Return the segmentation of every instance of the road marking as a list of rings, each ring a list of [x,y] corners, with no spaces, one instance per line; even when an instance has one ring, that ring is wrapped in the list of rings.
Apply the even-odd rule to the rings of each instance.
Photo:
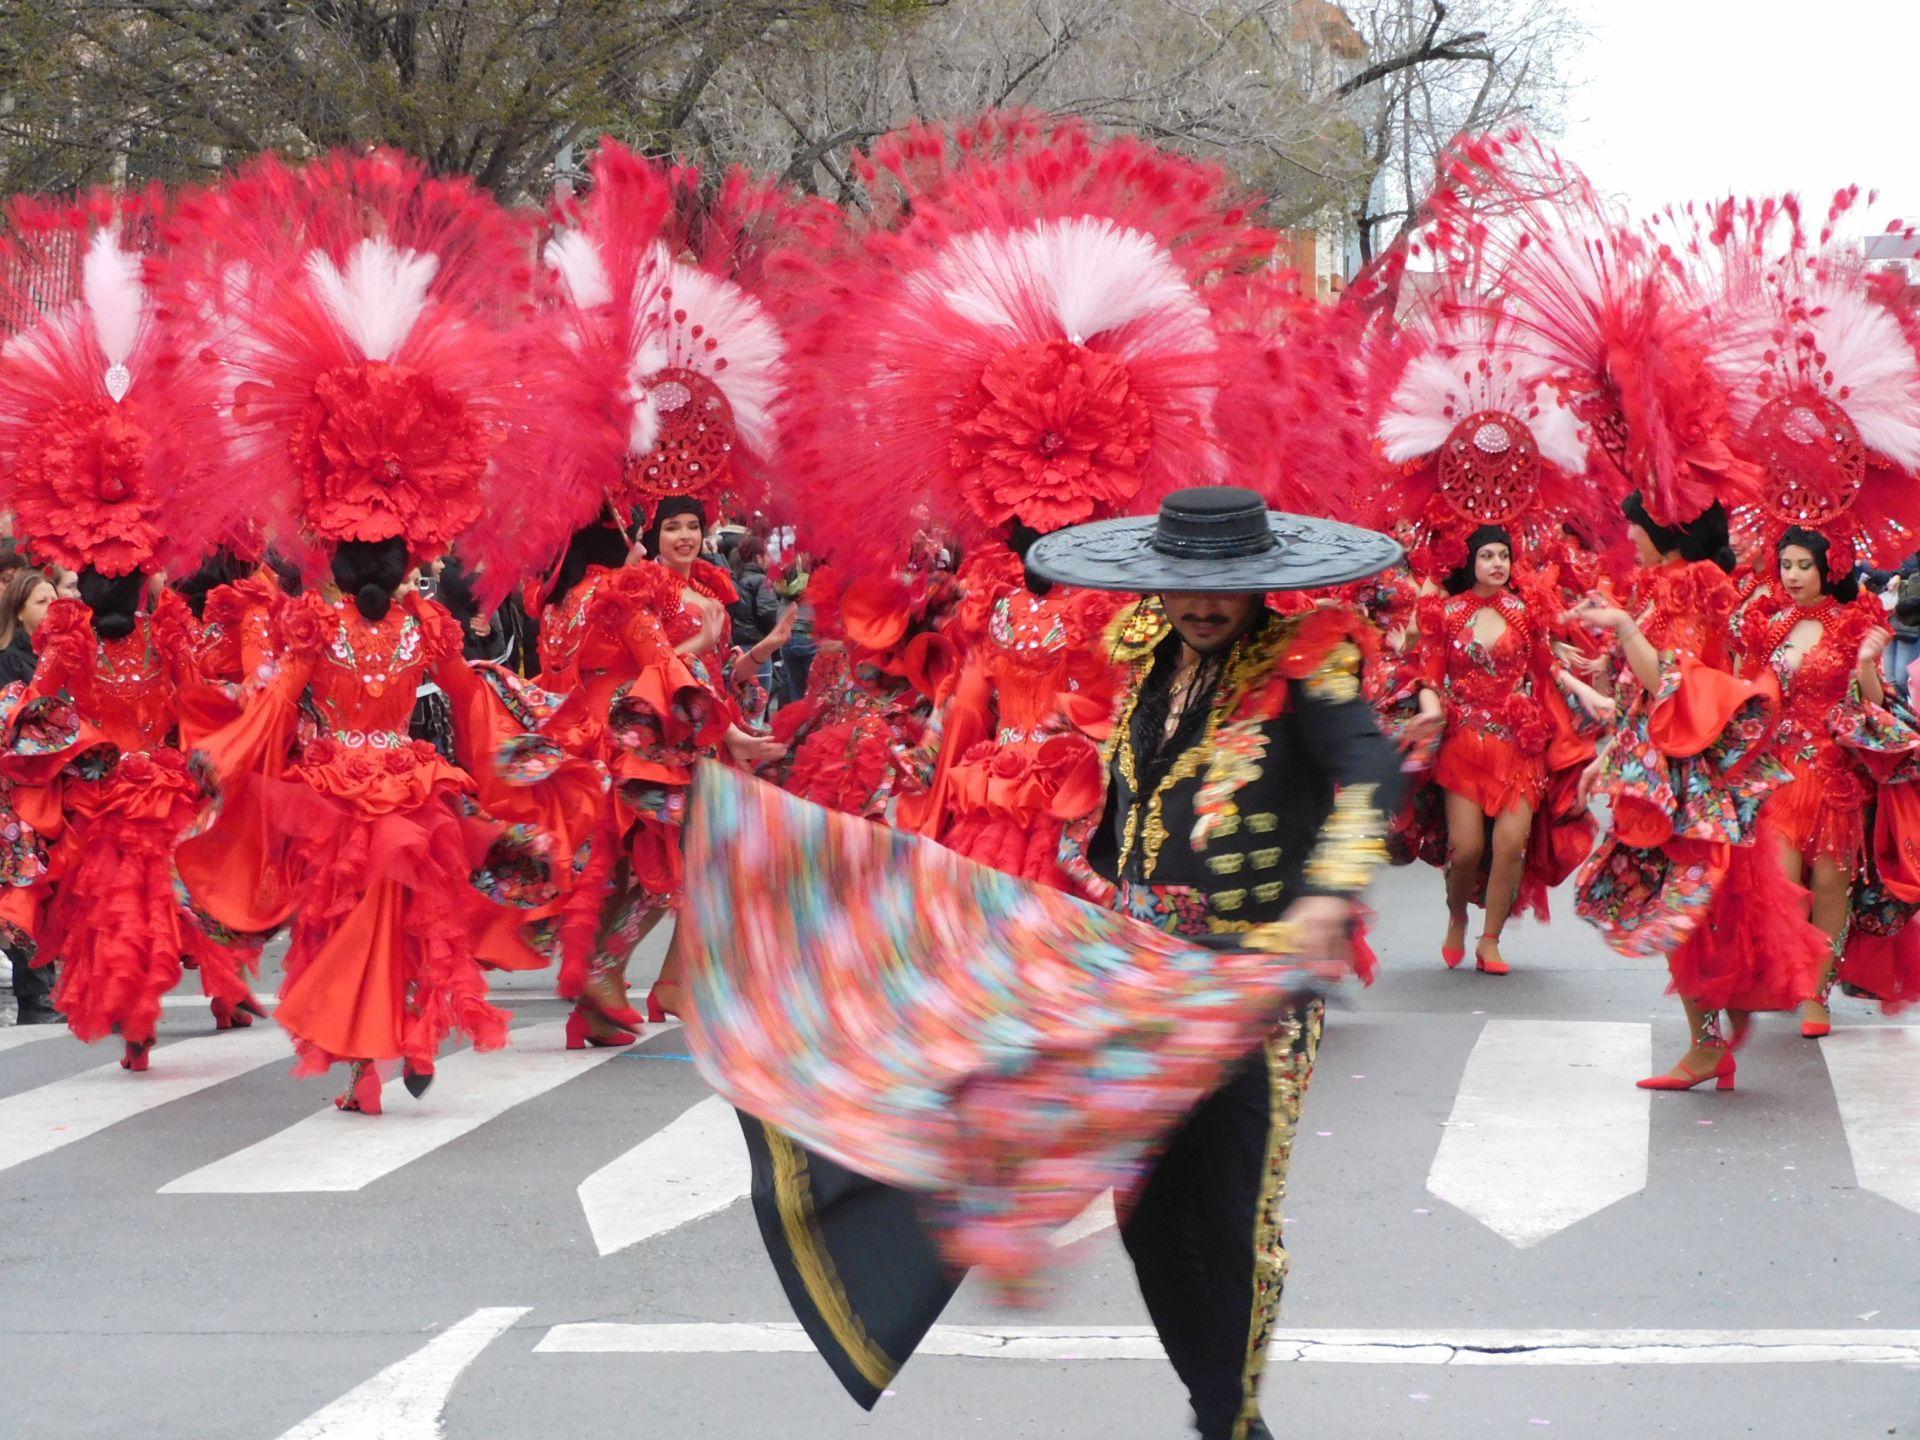
[[[65,1036],[70,1033],[64,1025],[37,1024],[24,1026],[14,1026],[0,1030],[0,1053],[32,1042]]]
[[[1646,1187],[1651,1095],[1633,1084],[1651,1070],[1651,1027],[1644,1023],[1520,1020],[1489,1018],[1471,1053],[1428,1178],[1427,1189],[1522,1249],[1534,1245]]]
[[[481,1308],[429,1342],[282,1434],[278,1440],[413,1440],[441,1440],[443,1410],[461,1373],[497,1338],[529,1312],[530,1307]]]
[[[149,1073],[132,1075],[119,1069],[117,1043],[99,1048],[117,1057],[105,1065],[0,1100],[0,1172],[86,1138],[141,1113],[237,1077],[260,1066],[290,1057],[291,1045],[279,1027],[270,1026],[161,1045],[152,1052]]]
[[[1117,1226],[1117,1214],[1113,1192],[1107,1189],[1090,1202],[1080,1214],[1057,1229],[1049,1239],[1053,1248],[1065,1248]]]
[[[1912,1027],[1853,1027],[1837,1030],[1820,1042],[1860,1186],[1912,1211],[1920,1212],[1920,1069],[1920,1030]]]
[[[524,1102],[537,1097],[621,1053],[615,1049],[563,1050],[564,1022],[548,1022],[512,1030],[507,1050],[485,1053],[459,1051],[439,1064],[432,1088],[417,1102],[396,1081],[385,1086],[383,1116],[372,1118],[338,1112],[332,1105],[262,1140],[162,1186],[160,1193],[215,1194],[353,1192],[419,1159]]]
[[[600,1254],[606,1256],[724,1209],[750,1194],[751,1171],[743,1135],[732,1106],[715,1096],[700,1102],[583,1181],[577,1192]]]
[[[1288,1329],[1275,1333],[1269,1359],[1277,1363],[1512,1366],[1517,1365],[1597,1366],[1846,1363],[1920,1363],[1920,1330],[1398,1330]],[[597,1322],[554,1325],[533,1349],[542,1354],[653,1354],[810,1353],[814,1347],[797,1324],[626,1324]],[[1162,1360],[1165,1355],[1151,1326],[934,1326],[918,1349],[920,1355],[1029,1361]]]

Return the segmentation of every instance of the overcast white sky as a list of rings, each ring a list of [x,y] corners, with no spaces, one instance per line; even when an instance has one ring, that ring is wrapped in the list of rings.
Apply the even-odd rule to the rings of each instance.
[[[1581,0],[1594,35],[1573,73],[1585,79],[1570,100],[1562,150],[1602,188],[1642,214],[1670,202],[1792,189],[1823,204],[1839,186],[1854,183],[1881,191],[1873,219],[1920,220],[1920,0]]]

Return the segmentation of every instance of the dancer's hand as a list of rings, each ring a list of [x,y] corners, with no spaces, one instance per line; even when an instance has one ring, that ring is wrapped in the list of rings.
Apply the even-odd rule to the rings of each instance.
[[[1892,638],[1891,631],[1885,628],[1876,628],[1868,633],[1861,642],[1858,653],[1858,662],[1862,668],[1872,667],[1876,668],[1889,645]]]
[[[1349,955],[1353,907],[1349,901],[1335,896],[1305,896],[1295,901],[1282,916],[1282,923],[1292,928],[1296,944],[1295,957],[1309,961],[1329,961],[1345,963]]]
[[[1589,629],[1619,635],[1634,626],[1633,617],[1598,594],[1591,594],[1562,617],[1565,622],[1581,624]]]
[[[1436,737],[1444,726],[1444,707],[1438,695],[1430,689],[1422,688],[1418,698],[1418,715],[1408,723],[1403,732],[1406,743],[1410,746],[1419,746]]]
[[[770,736],[757,736],[734,725],[729,730],[725,739],[729,750],[737,762],[750,766],[758,766],[784,757],[789,747]]]
[[[1605,766],[1605,754],[1597,756],[1581,773],[1578,785],[1578,798],[1581,805],[1588,805],[1592,802]]]

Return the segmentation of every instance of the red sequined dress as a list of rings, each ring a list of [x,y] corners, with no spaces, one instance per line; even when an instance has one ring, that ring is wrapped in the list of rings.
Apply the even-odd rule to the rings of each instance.
[[[174,845],[199,813],[205,794],[174,739],[180,686],[193,678],[191,614],[180,596],[163,590],[151,616],[138,617],[132,634],[111,640],[94,635],[91,613],[79,602],[56,601],[36,638],[42,656],[34,680],[7,723],[4,763],[21,816],[51,849],[47,869],[52,888],[37,926],[36,963],[58,963],[54,1000],[76,1035],[90,1043],[116,1031],[135,1046],[151,1043],[164,996],[181,978],[183,958],[199,965],[207,993],[234,1005],[251,999],[240,954],[199,931],[176,896],[171,861]]]
[[[505,1044],[508,1016],[490,1003],[478,949],[498,920],[514,882],[495,847],[503,828],[474,813],[474,779],[407,734],[418,686],[428,679],[449,684],[462,662],[460,628],[444,610],[414,594],[398,596],[384,618],[371,622],[352,603],[311,594],[287,601],[277,617],[270,680],[248,698],[237,721],[203,741],[198,756],[221,788],[216,811],[177,849],[176,866],[199,911],[235,933],[262,934],[292,924],[278,1019],[295,1038],[299,1073],[316,1073],[337,1060],[401,1058],[426,1069],[451,1032],[462,1031],[482,1050]]]
[[[1816,988],[1827,950],[1826,938],[1808,922],[1808,894],[1788,881],[1777,846],[1762,837],[1760,815],[1768,798],[1789,776],[1772,752],[1782,709],[1780,689],[1769,672],[1745,680],[1735,677],[1727,630],[1739,597],[1729,576],[1708,561],[1643,569],[1634,579],[1626,606],[1659,656],[1660,684],[1651,694],[1623,664],[1615,693],[1622,707],[1598,788],[1609,796],[1612,828],[1579,874],[1577,908],[1621,954],[1665,959],[1674,992],[1710,1010],[1791,1009]]]
[[[1579,733],[1556,681],[1547,620],[1551,601],[1526,597],[1511,587],[1486,598],[1471,593],[1423,597],[1418,604],[1420,681],[1441,695],[1446,723],[1428,784],[1413,787],[1389,846],[1397,863],[1419,858],[1436,865],[1446,864],[1446,829],[1439,791],[1465,796],[1490,818],[1525,805],[1534,815],[1516,913],[1547,914],[1547,892],[1569,876],[1591,851],[1595,825],[1578,796],[1579,775],[1595,752],[1592,741]],[[1475,637],[1475,618],[1485,609],[1495,610],[1506,624],[1490,645]]]
[[[936,718],[939,761],[927,794],[902,799],[897,823],[995,869],[1065,889],[1074,888],[1058,862],[1063,827],[1098,803],[1102,782],[1099,753],[1091,732],[1107,724],[1119,672],[1102,648],[1105,628],[1127,599],[1098,592],[1054,590],[1041,597],[1027,590],[1021,559],[1004,548],[976,552],[960,574],[963,596],[950,629],[964,652],[957,681]]]
[[[593,566],[565,597],[542,614],[540,648],[542,669],[537,687],[496,665],[475,667],[512,716],[505,733],[492,721],[466,726],[495,756],[511,755],[544,740],[604,778],[591,788],[544,786],[528,793],[541,804],[535,822],[557,834],[573,860],[573,876],[559,910],[560,994],[576,999],[600,950],[647,911],[678,906],[683,869],[679,837],[694,766],[718,744],[727,724],[725,710],[675,649],[667,627],[680,628],[682,582],[658,564],[638,562],[616,569]],[[602,930],[609,900],[617,890],[625,900],[616,923]],[[455,690],[456,718],[468,712],[465,690]],[[490,796],[486,804],[498,815],[505,803]],[[483,753],[468,763],[488,764]]]

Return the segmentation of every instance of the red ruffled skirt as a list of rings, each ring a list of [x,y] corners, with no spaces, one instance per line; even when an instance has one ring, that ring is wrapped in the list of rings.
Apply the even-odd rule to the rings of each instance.
[[[1064,825],[1097,806],[1101,792],[1099,751],[1080,735],[1060,735],[1040,742],[978,743],[948,772],[946,793],[949,818],[938,839],[946,848],[1001,872],[1066,890],[1076,889],[1058,862]]]
[[[67,821],[58,883],[39,925],[36,964],[56,963],[60,969],[53,999],[78,1037],[91,1043],[117,1031],[135,1044],[151,1042],[161,1013],[161,999],[181,979],[183,959],[190,958],[200,967],[207,993],[236,1002],[249,996],[240,955],[198,932],[182,909],[174,888],[171,864],[172,847],[197,813],[202,794],[177,751],[123,755],[108,776],[96,781],[69,779],[62,789]]]
[[[324,739],[312,743],[284,779],[248,778],[235,785],[208,831],[182,844],[176,863],[199,908],[221,925],[243,933],[270,930],[292,918],[291,938],[277,1018],[294,1037],[299,1057],[296,1073],[316,1073],[339,1059],[400,1059],[428,1066],[452,1031],[463,1031],[478,1049],[499,1048],[507,1039],[508,1015],[487,1002],[487,982],[475,948],[499,912],[473,885],[500,827],[460,813],[460,797],[471,781],[422,742],[387,750],[340,747]]]
[[[1476,726],[1461,724],[1450,727],[1441,745],[1434,771],[1434,782],[1444,790],[1471,800],[1486,815],[1492,818],[1522,806],[1538,810],[1547,793],[1548,775],[1544,754],[1528,752],[1509,739]]]
[[[1781,757],[1794,778],[1773,793],[1762,812],[1762,823],[1785,843],[1789,850],[1809,859],[1828,858],[1838,862],[1849,875],[1859,875],[1865,852],[1865,785],[1840,746],[1823,742],[1818,755],[1810,760],[1797,755]]]

